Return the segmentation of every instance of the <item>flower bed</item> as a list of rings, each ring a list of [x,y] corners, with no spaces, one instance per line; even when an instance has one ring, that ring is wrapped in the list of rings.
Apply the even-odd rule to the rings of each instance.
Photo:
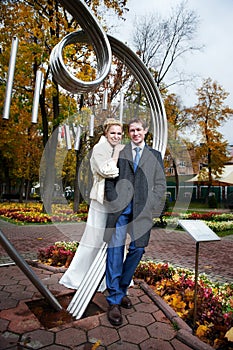
[[[54,245],[50,246],[47,248],[43,248],[39,249],[37,257],[38,258],[38,262],[41,263],[51,266],[59,266],[57,267],[63,266],[67,268],[70,264],[76,251],[78,246],[78,242],[74,241],[73,242],[59,241],[60,242],[55,242]]]
[[[193,328],[196,336],[216,349],[227,350],[233,349],[233,284],[227,284],[213,283],[203,274],[198,276],[196,325],[193,325],[194,299],[195,279],[195,273],[187,269],[179,268],[175,268],[168,264],[151,261],[141,261],[135,272],[135,278],[142,279],[159,295],[166,301],[183,320]],[[70,242],[60,241],[47,248],[39,250],[38,255],[39,262],[52,266],[63,266],[68,267],[73,257],[78,246],[78,242]]]
[[[193,220],[201,220],[205,222],[215,233],[226,231],[232,231],[233,229],[233,214],[231,213],[212,212],[200,213],[192,212],[194,213],[165,213],[163,219],[166,223],[166,227],[176,228],[180,228],[178,222],[178,220],[182,219]],[[160,226],[159,223],[159,219],[155,219],[154,222],[155,226]]]
[[[233,349],[233,284],[224,284],[214,283],[207,279],[205,275],[200,275],[198,279],[197,298],[197,308],[196,323],[194,327],[193,323],[195,279],[194,272],[184,269],[176,269],[167,264],[160,263],[156,263],[152,261],[148,261],[140,263],[135,273],[135,277],[143,280],[172,307],[177,314],[187,323],[193,328],[196,336],[216,349],[227,350]]]
[[[73,212],[72,208],[67,205],[53,205],[51,215],[43,213],[42,210],[43,207],[41,203],[4,203],[0,203],[0,217],[2,218],[18,224],[47,224],[55,222],[58,223],[87,221],[88,209],[86,202],[81,204],[77,213]],[[174,228],[178,227],[178,220],[181,219],[203,220],[214,232],[228,231],[233,230],[233,213],[227,213],[215,212],[199,213],[194,212],[189,214],[169,213],[164,213],[163,220],[167,223],[163,227]],[[160,219],[154,219],[154,225],[160,227]]]
[[[41,203],[0,203],[0,215],[3,219],[7,219],[16,223],[23,224],[35,223],[36,224],[46,224],[54,222],[79,222],[87,220],[87,205],[84,204],[80,205],[79,211],[77,213],[73,213],[72,209],[66,206],[58,205],[53,205],[53,213],[50,215],[42,212],[42,208],[43,208]]]

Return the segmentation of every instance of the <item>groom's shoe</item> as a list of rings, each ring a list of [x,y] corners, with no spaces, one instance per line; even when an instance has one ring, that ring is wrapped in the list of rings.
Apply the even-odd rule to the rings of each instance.
[[[127,309],[133,308],[132,307],[132,303],[130,299],[126,296],[124,296],[121,301],[121,306]]]
[[[112,304],[114,305],[110,305],[108,309],[107,316],[109,321],[112,325],[117,326],[121,325],[123,321],[121,313],[120,305],[116,304]]]

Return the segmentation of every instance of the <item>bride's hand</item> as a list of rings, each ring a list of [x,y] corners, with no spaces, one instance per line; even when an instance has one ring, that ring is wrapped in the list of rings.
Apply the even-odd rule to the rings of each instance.
[[[124,150],[122,149],[126,146],[123,144],[117,144],[115,147],[114,152],[115,154],[115,151],[118,151],[118,153],[122,150]]]
[[[122,144],[119,144],[115,146],[114,150],[113,157],[112,157],[115,162],[117,163],[118,158],[119,156],[119,152],[126,146]]]

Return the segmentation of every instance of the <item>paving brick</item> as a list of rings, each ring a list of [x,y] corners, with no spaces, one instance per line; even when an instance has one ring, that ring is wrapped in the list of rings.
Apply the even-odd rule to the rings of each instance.
[[[149,296],[145,294],[139,297],[140,302],[153,304],[153,302]]]
[[[92,302],[96,304],[101,310],[106,311],[107,311],[108,307],[108,301],[107,303],[106,298],[104,294],[99,292],[97,292],[92,299]]]
[[[15,307],[17,306],[18,302],[17,300],[12,298],[13,297],[1,297],[0,302],[0,310],[10,309]],[[1,312],[0,314],[1,316]]]
[[[25,291],[28,292],[32,292],[33,294],[38,291],[37,290],[37,289],[33,284],[29,283],[26,287]]]
[[[117,342],[113,344],[108,347],[108,350],[138,350],[141,348],[138,345],[126,342],[121,340],[122,341]]]
[[[108,346],[113,343],[117,342],[120,338],[118,333],[116,329],[114,328],[100,326],[88,331],[88,341],[92,343],[94,343],[98,341],[100,341],[101,344],[105,346]]]
[[[138,326],[132,325],[126,325],[118,330],[119,332],[120,338],[124,341],[126,341],[135,344],[139,344],[150,337],[145,327]]]
[[[174,350],[171,344],[167,341],[166,341],[159,339],[150,338],[141,344],[140,345],[140,349],[143,350]]]
[[[73,348],[75,350],[93,350],[94,345],[95,347],[95,342],[94,344],[89,342],[86,343]],[[99,342],[98,345],[97,349],[100,350],[105,350],[106,348],[100,345],[99,346]]]
[[[53,344],[55,345],[51,345],[47,347],[48,346],[44,347],[43,346],[43,350],[70,350],[70,347],[67,347],[63,345],[60,346],[60,345]],[[20,348],[17,350],[21,350]]]
[[[0,332],[2,333],[7,330],[9,324],[9,320],[5,320],[0,318]]]
[[[170,322],[165,315],[161,310],[159,310],[155,312],[154,311],[153,315],[156,321],[170,324]]]
[[[51,345],[54,343],[54,335],[52,332],[44,330],[39,329],[31,332],[27,332],[23,335],[21,340],[20,343],[22,345],[26,344],[29,349],[39,349],[46,346]]]
[[[176,339],[173,339],[171,342],[171,343],[175,350],[188,350],[191,348],[180,341]]]
[[[25,291],[25,283],[24,285],[20,285],[17,283],[18,284],[6,285],[3,290],[6,292],[9,292],[13,294],[17,292],[17,293],[21,293]]]
[[[140,303],[141,301],[140,302],[140,297],[134,296],[129,296],[129,298],[131,301],[132,305],[136,305]]]
[[[10,330],[13,332],[17,333],[22,334],[25,332],[33,330],[40,328],[40,324],[38,320],[31,312],[27,306],[24,302],[19,302],[16,308],[11,308],[0,312],[0,318],[5,319],[10,321],[8,328]]]
[[[134,288],[129,288],[128,291],[128,296],[131,297],[139,297],[144,295],[143,291],[142,291],[136,284]]]
[[[147,329],[151,337],[157,338],[159,339],[170,340],[174,338],[176,334],[176,333],[172,326],[165,323],[157,322],[155,322],[147,327]]]
[[[73,323],[75,328],[76,327],[82,329],[85,331],[91,330],[91,329],[95,328],[100,325],[100,319],[99,315],[93,315],[95,316],[85,318],[83,319],[78,320]]]
[[[154,304],[150,303],[142,303],[138,304],[134,306],[136,310],[136,311],[148,313],[153,313],[157,311],[158,311],[158,307]]]
[[[9,279],[9,276],[1,276],[0,282],[0,286],[4,287],[5,289],[6,285],[8,286],[15,285],[19,282],[18,281],[11,279]]]
[[[1,334],[0,335],[0,349],[3,350],[9,349],[10,347],[18,345],[17,344],[19,339],[19,335],[18,335],[8,331]]]
[[[61,345],[73,347],[81,344],[86,342],[87,340],[86,334],[84,330],[73,328],[69,328],[56,333],[55,343],[59,345]]]
[[[12,297],[17,300],[25,300],[32,299],[33,295],[34,297],[34,292],[26,291],[25,290],[23,291],[16,290],[15,292],[12,292]]]
[[[152,315],[145,312],[134,312],[129,315],[126,316],[126,317],[128,320],[129,324],[136,325],[144,326],[148,326],[149,325],[155,321],[154,317]]]

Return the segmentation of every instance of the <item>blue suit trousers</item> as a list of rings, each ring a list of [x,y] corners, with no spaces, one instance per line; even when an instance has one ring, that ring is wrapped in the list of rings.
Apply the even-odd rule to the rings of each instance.
[[[127,226],[131,219],[131,203],[123,212],[118,219],[116,225],[116,229],[112,237],[107,250],[106,273],[106,281],[107,289],[109,294],[106,299],[110,305],[115,304],[121,304],[122,298],[126,295],[128,286],[129,286],[133,277],[135,271],[145,251],[143,247],[136,247],[133,238],[133,233],[129,232],[131,237],[131,241],[125,260],[124,259],[125,245],[127,233]]]

